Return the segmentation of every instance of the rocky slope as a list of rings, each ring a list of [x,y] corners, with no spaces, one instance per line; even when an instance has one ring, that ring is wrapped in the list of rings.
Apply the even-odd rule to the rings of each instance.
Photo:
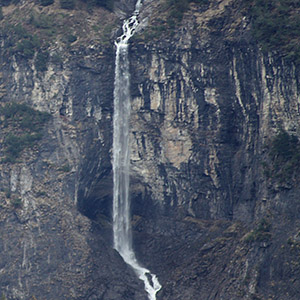
[[[288,159],[278,163],[281,154],[274,147],[274,139],[281,131],[299,137],[299,76],[297,66],[284,60],[278,53],[262,53],[251,33],[251,20],[242,0],[215,0],[189,4],[182,20],[172,18],[164,1],[147,0],[141,14],[142,28],[132,41],[130,49],[132,92],[131,139],[131,191],[135,248],[140,261],[158,275],[163,287],[157,299],[299,299],[299,272],[300,230],[297,164]],[[146,299],[142,284],[111,247],[111,222],[112,176],[111,163],[114,61],[113,37],[120,26],[119,17],[132,9],[132,2],[118,1],[114,13],[97,7],[90,13],[80,1],[75,10],[60,10],[58,2],[46,7],[38,6],[33,0],[3,7],[0,56],[1,66],[1,102],[3,107],[10,102],[24,103],[37,110],[48,112],[52,116],[42,127],[43,138],[22,151],[15,161],[6,161],[8,135],[14,128],[13,122],[5,122],[5,115],[1,116],[1,155],[4,159],[1,165],[0,254],[0,291],[5,299]],[[33,55],[26,51],[29,42]],[[35,34],[41,42],[35,43]],[[20,137],[20,124],[16,133]]]

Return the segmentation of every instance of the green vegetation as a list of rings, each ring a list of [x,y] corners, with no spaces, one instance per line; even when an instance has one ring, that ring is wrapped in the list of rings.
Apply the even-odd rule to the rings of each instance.
[[[148,27],[143,33],[143,38],[147,41],[151,41],[151,40],[160,38],[162,34],[166,33],[167,32],[172,32],[172,31],[175,27],[175,23],[173,20],[166,22],[162,19],[156,19],[155,24],[153,25]],[[132,38],[134,39],[138,39],[140,38],[139,35],[136,35]]]
[[[20,0],[1,0],[1,4],[2,6],[6,6],[12,4],[16,4],[20,2]]]
[[[168,18],[169,25],[173,25],[173,22],[180,21],[182,20],[184,13],[188,10],[189,6],[189,3],[194,2],[202,5],[210,3],[209,2],[209,0],[167,0],[166,3],[166,5],[169,10],[169,20]]]
[[[37,9],[31,5],[26,5],[23,7],[18,6],[8,11],[1,22],[0,33],[3,43],[3,53],[7,59],[15,55],[28,61],[28,66],[34,64],[37,71],[42,72],[47,70],[49,62],[61,65],[63,61],[62,56],[59,55],[49,56],[50,49],[60,49],[59,52],[67,54],[69,49],[79,47],[84,45],[87,40],[96,40],[107,47],[112,45],[110,39],[111,31],[115,18],[108,18],[109,12],[103,12],[104,17],[99,20],[95,14],[87,21],[88,12],[85,10],[93,9],[97,6],[101,6],[109,9],[113,4],[112,0],[101,1],[91,0],[61,0],[61,5],[66,9],[78,9],[75,11],[56,11],[45,9]],[[36,0],[35,3],[43,5],[50,5],[54,0]],[[91,26],[98,26],[97,35],[92,31],[85,30]],[[82,23],[82,27],[77,25]],[[82,1],[86,1],[85,5]]]
[[[188,10],[189,1],[187,0],[167,0],[167,5],[170,9],[170,13],[169,16],[174,19],[176,19],[179,21],[181,21],[184,13],[185,12]]]
[[[288,133],[282,129],[281,129],[278,134],[274,137],[266,147],[270,161],[270,163],[264,162],[263,164],[264,172],[267,177],[272,178],[278,179],[281,184],[290,183],[292,182],[293,178],[297,173],[298,169],[300,165],[300,146],[299,141],[297,137]]]
[[[15,197],[11,199],[11,203],[14,208],[18,208],[22,207],[23,203],[22,204],[22,199],[19,197]]]
[[[114,1],[115,0],[82,0],[82,1],[87,3],[89,7],[90,8],[96,6],[100,6],[108,9],[111,10],[113,9]],[[74,9],[76,5],[76,0],[60,0],[60,4],[61,8],[66,9]],[[0,0],[0,5],[5,6],[12,4],[17,4],[21,1],[19,0]],[[53,4],[55,0],[38,0],[39,4],[43,6],[48,6]]]
[[[10,189],[6,189],[5,192],[6,199],[7,197],[8,199],[11,198],[11,190]]]
[[[49,195],[44,191],[39,191],[36,193],[36,197],[46,197]]]
[[[30,29],[37,33],[39,35],[39,39],[41,40],[39,49],[40,48],[44,48],[48,46],[49,42],[51,42],[54,37],[55,39],[57,35],[58,23],[57,25],[57,20],[61,16],[52,14],[50,15],[44,14],[40,14],[34,11],[31,13],[27,23],[31,27]]]
[[[19,135],[9,134],[6,138],[4,143],[6,155],[6,158],[2,161],[5,162],[16,162],[16,160],[20,154],[26,147],[30,147],[34,146],[36,141],[39,141],[42,137],[41,133],[36,133],[32,134],[28,133],[27,134]]]
[[[38,35],[33,35],[28,32],[21,24],[14,25],[8,24],[6,23],[1,30],[2,34],[7,38],[9,52],[10,51],[14,53],[16,52],[26,58],[33,58],[36,48],[37,50],[40,46],[40,41],[37,36]]]
[[[102,33],[102,40],[101,38],[102,45],[109,45],[110,43],[111,35],[112,29],[113,31],[113,26],[110,24],[109,24],[105,26]]]
[[[27,24],[31,24],[32,25],[36,28],[47,29],[51,28],[55,26],[55,21],[53,15],[39,14],[35,12],[34,12],[32,13],[31,14]]]
[[[161,38],[162,34],[174,34],[176,26],[181,22],[185,12],[189,10],[190,3],[195,3],[199,5],[204,6],[204,5],[208,6],[210,0],[165,0],[162,6],[162,10],[163,10],[159,16],[153,20],[152,24],[140,35],[135,35],[133,39],[145,39],[146,41]]]
[[[28,147],[32,147],[43,137],[41,132],[43,128],[45,123],[49,120],[50,116],[48,113],[40,112],[33,109],[26,105],[16,103],[6,104],[6,105],[0,109],[0,113],[1,117],[4,121],[2,122],[1,127],[8,128],[9,132],[6,137],[3,144],[4,148],[5,158],[1,161],[6,162],[12,162],[14,163],[24,149]]]
[[[96,6],[100,6],[105,8],[109,10],[112,10],[114,5],[114,0],[84,0],[82,1],[86,2],[90,10],[91,8],[92,10],[92,7]]]
[[[30,58],[29,59],[33,58],[35,51],[40,46],[39,41],[36,35],[32,36],[30,35],[28,38],[24,39],[19,42],[18,43],[16,48],[17,52],[26,58]]]
[[[63,165],[59,168],[58,169],[59,171],[66,172],[66,173],[71,171],[71,168],[69,164],[65,164]]]
[[[40,4],[43,6],[48,6],[54,3],[54,0],[40,0]]]
[[[49,58],[49,53],[46,51],[42,52],[41,50],[39,53],[38,51],[35,62],[35,66],[37,71],[43,72],[47,70],[47,65]]]
[[[188,10],[190,1],[191,2],[193,2],[201,4],[206,4],[210,1],[206,0],[167,0],[166,4],[168,9],[170,9],[169,13],[169,17],[174,21],[174,19],[178,21],[181,21],[183,17],[183,14]]]
[[[70,33],[67,37],[68,44],[69,42],[70,44],[76,41],[77,39],[77,37],[75,35],[71,34]]]
[[[11,121],[14,127],[20,127],[26,130],[26,129],[37,132],[41,130],[45,122],[49,120],[50,116],[47,112],[40,112],[33,109],[27,105],[18,103],[9,103],[0,108],[0,114],[4,117],[5,121],[4,121],[7,126]]]
[[[75,7],[75,0],[60,0],[60,4],[61,8],[66,9],[74,9]]]
[[[11,54],[17,53],[26,59],[33,59],[36,53],[35,64],[36,70],[42,72],[47,70],[47,65],[49,58],[49,52],[40,50],[46,48],[50,38],[56,33],[54,18],[53,16],[49,16],[44,14],[40,14],[33,12],[30,16],[28,20],[26,25],[34,26],[35,27],[34,31],[38,33],[40,37],[36,34],[31,34],[25,26],[20,24],[14,25],[6,24],[2,30],[2,31],[7,38],[8,45],[7,50],[8,48]]]
[[[271,225],[267,219],[263,218],[255,229],[248,233],[244,240],[245,241],[250,243],[251,242],[256,242],[254,241],[260,242],[269,241],[272,236],[270,232],[271,226]]]
[[[2,293],[1,298],[1,300],[7,300],[7,299],[4,293]]]
[[[279,50],[285,57],[294,61],[300,64],[300,50],[299,46],[300,40],[300,1],[296,0],[245,0],[245,4],[250,7],[250,15],[252,19],[252,25],[253,35],[262,46],[263,50],[267,51],[272,50]]]
[[[3,13],[1,5],[0,7],[0,20],[4,19],[3,18]]]
[[[299,149],[298,148],[298,139],[295,135],[290,135],[285,131],[282,128],[279,133],[275,136],[271,143],[270,154],[270,155],[272,159],[277,161],[280,163],[286,162],[298,156]]]
[[[51,61],[52,63],[57,64],[59,65],[63,63],[63,59],[61,55],[57,53],[54,53],[51,57]]]

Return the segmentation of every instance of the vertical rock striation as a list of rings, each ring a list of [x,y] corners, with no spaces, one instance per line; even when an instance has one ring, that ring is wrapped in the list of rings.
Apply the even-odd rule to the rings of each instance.
[[[143,212],[146,203],[167,214],[181,213],[207,219],[238,219],[250,221],[254,219],[261,204],[261,199],[265,199],[267,191],[262,173],[261,163],[264,159],[264,148],[271,135],[275,135],[281,127],[291,133],[298,135],[298,74],[294,66],[275,55],[262,55],[257,47],[249,38],[249,25],[240,11],[235,24],[231,24],[230,14],[234,8],[216,3],[203,13],[194,6],[184,17],[184,23],[173,37],[146,43],[142,40],[133,45],[132,74],[134,74],[132,126],[132,154],[133,176],[136,180],[137,211],[147,214],[147,209]],[[146,200],[139,203],[140,195],[145,195]],[[220,30],[216,31],[217,26],[222,26]],[[228,1],[233,5],[235,1]]]
[[[268,178],[264,163],[271,164],[268,149],[273,136],[283,129],[291,135],[299,136],[299,72],[295,65],[286,61],[277,53],[263,54],[251,36],[250,29],[251,25],[246,11],[238,0],[213,0],[203,6],[191,2],[182,22],[164,32],[159,32],[158,17],[164,18],[160,1],[147,1],[142,12],[144,30],[130,42],[130,71],[132,75],[130,132],[131,148],[131,197],[133,214],[134,246],[138,260],[158,275],[164,288],[157,295],[157,299],[271,299],[285,299],[298,300],[300,287],[297,279],[299,272],[299,190],[297,172],[287,181],[273,174]],[[8,299],[132,299],[147,299],[142,284],[112,248],[112,200],[113,196],[112,151],[114,58],[112,46],[90,40],[84,44],[75,42],[62,50],[62,62],[58,63],[51,59],[45,72],[36,71],[35,58],[25,59],[18,51],[9,56],[9,38],[2,33],[0,52],[0,103],[20,102],[53,115],[45,126],[42,140],[32,148],[25,149],[15,163],[0,163],[0,292]],[[4,145],[8,132],[1,118],[1,157],[4,157]],[[89,39],[93,31],[92,16],[86,12],[87,26],[86,34]],[[4,18],[8,19],[15,6],[9,6],[4,11]],[[29,1],[21,4],[23,10],[34,4]],[[59,42],[51,51],[51,55],[60,48]],[[75,10],[65,15],[77,18]],[[126,11],[131,11],[131,0]],[[45,11],[58,8],[49,6]],[[105,13],[100,9],[97,16]],[[120,7],[126,2],[118,1]]]

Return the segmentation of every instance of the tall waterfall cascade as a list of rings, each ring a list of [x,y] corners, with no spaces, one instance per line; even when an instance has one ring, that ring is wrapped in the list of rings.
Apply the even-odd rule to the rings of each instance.
[[[129,184],[130,159],[129,134],[130,104],[130,78],[128,52],[128,41],[134,34],[139,24],[138,17],[141,5],[141,0],[138,0],[133,15],[123,23],[123,34],[115,41],[116,49],[115,74],[114,91],[114,108],[113,131],[113,181],[114,185],[113,192],[113,231],[114,247],[119,253],[127,264],[131,266],[137,275],[144,283],[149,300],[156,300],[156,293],[162,288],[155,274],[153,274],[147,269],[140,265],[135,256],[132,246],[132,241],[130,213]]]

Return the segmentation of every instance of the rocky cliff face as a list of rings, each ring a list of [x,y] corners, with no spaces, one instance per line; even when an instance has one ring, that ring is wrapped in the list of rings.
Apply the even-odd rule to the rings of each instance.
[[[140,261],[158,275],[163,287],[157,299],[299,299],[299,210],[297,172],[289,173],[291,180],[279,178],[278,173],[266,175],[266,165],[272,165],[269,153],[271,138],[283,129],[291,135],[299,136],[299,76],[297,68],[274,53],[263,54],[250,34],[251,24],[244,6],[237,0],[216,0],[204,5],[192,3],[183,20],[172,29],[160,31],[157,22],[165,17],[163,2],[146,1],[141,16],[143,28],[132,41],[130,51],[132,83],[131,148],[131,191],[135,248]],[[59,37],[49,50],[50,59],[44,72],[36,68],[36,56],[28,59],[18,52],[9,52],[8,35],[1,34],[1,103],[20,102],[52,115],[44,127],[42,140],[30,148],[26,148],[16,162],[1,163],[0,290],[7,299],[147,299],[142,285],[111,247],[111,222],[112,180],[111,162],[114,64],[114,45],[98,38],[93,29],[99,17],[113,21],[109,28],[113,33],[120,24],[114,14],[96,8],[92,15],[84,11],[63,12],[75,24],[86,17],[85,33],[77,32],[78,40],[66,46]],[[4,8],[4,22],[12,19],[20,7],[12,6]],[[3,158],[8,130],[4,121],[1,133]],[[23,3],[22,9],[36,9],[35,3],[29,1]],[[42,14],[51,14],[57,6],[39,9]],[[115,6],[118,13],[126,5],[121,1]],[[54,58],[58,51],[62,57],[58,63]]]
[[[184,18],[185,25],[169,39],[146,43],[140,42],[133,46],[133,112],[132,121],[133,175],[149,187],[148,192],[152,194],[152,199],[159,207],[173,212],[179,209],[193,216],[204,218],[244,219],[252,221],[267,192],[262,174],[261,164],[264,159],[264,147],[271,135],[275,135],[280,126],[286,130],[297,135],[298,127],[298,118],[297,103],[298,99],[297,70],[275,56],[262,55],[249,37],[249,23],[244,12],[234,10],[234,1],[211,3],[211,8],[202,12],[194,5]],[[235,11],[236,24],[230,17]],[[156,178],[153,182],[153,172]]]

